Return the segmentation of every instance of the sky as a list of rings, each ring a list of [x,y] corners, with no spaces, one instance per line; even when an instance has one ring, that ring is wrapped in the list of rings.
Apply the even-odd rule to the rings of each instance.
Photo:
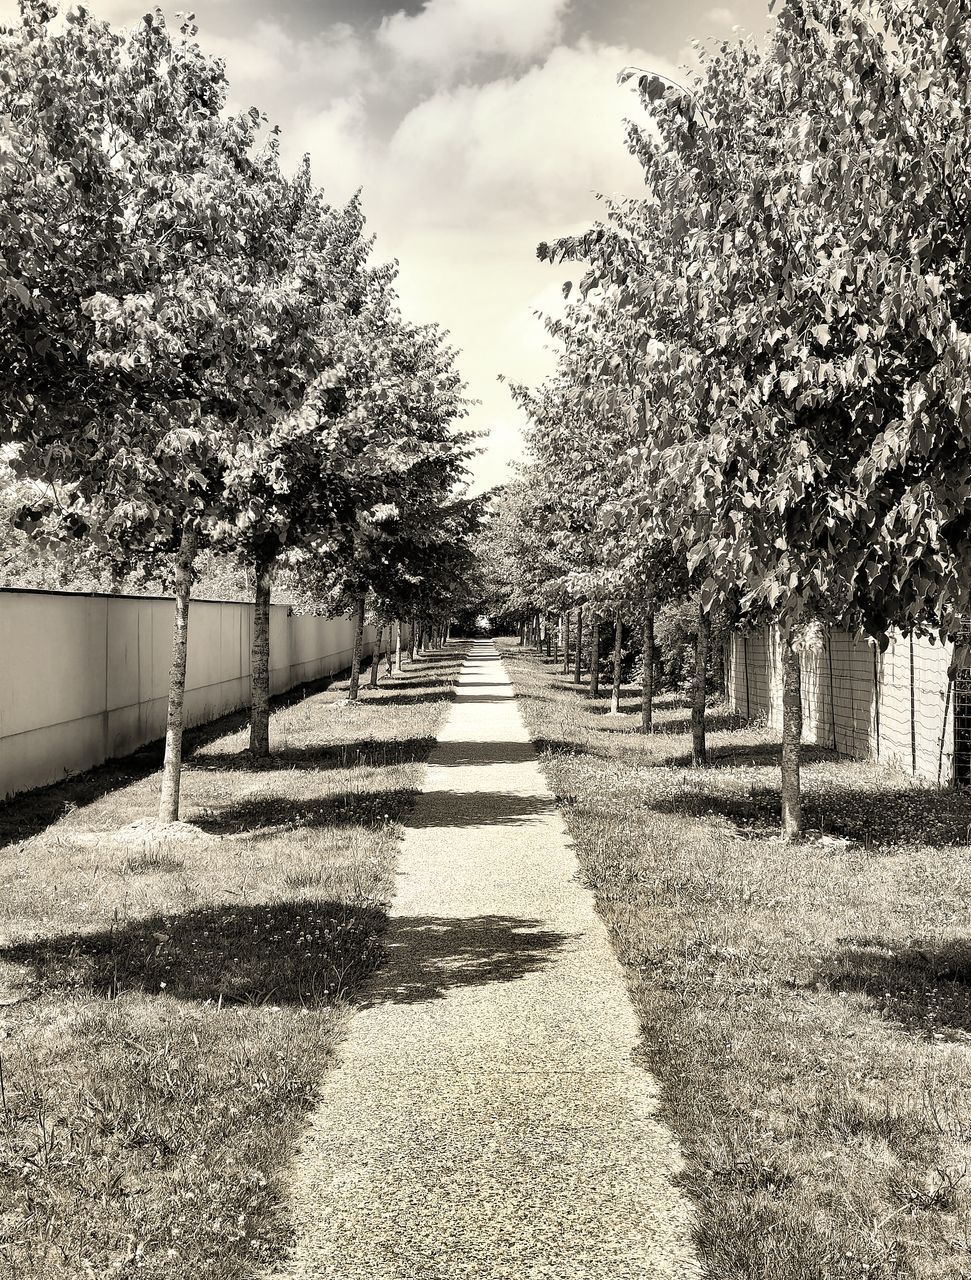
[[[644,118],[632,88],[617,85],[617,74],[628,65],[672,75],[692,59],[691,41],[725,38],[736,27],[759,34],[769,22],[764,0],[541,0],[215,0],[198,0],[193,7],[202,47],[225,60],[231,103],[259,107],[280,127],[284,160],[291,166],[309,152],[316,180],[336,203],[360,188],[379,258],[400,261],[399,291],[405,313],[416,322],[437,321],[450,331],[474,405],[467,423],[483,434],[482,452],[474,464],[476,490],[502,482],[522,449],[522,419],[501,378],[535,384],[554,362],[538,312],[549,313],[559,307],[563,284],[577,269],[538,262],[537,244],[585,229],[599,217],[597,194],[636,194],[642,187],[639,168],[624,148],[624,120]],[[86,8],[122,27],[146,12],[146,0],[89,0]],[[0,0],[0,21],[16,18],[16,0]],[[189,0],[160,4],[169,17],[190,7]]]

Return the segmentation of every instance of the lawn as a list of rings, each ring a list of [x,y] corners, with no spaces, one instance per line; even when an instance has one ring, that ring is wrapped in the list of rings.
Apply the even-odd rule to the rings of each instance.
[[[278,705],[271,725],[275,756],[255,771],[248,760],[243,716],[195,732],[183,782],[183,817],[196,830],[164,845],[136,826],[157,804],[158,748],[0,807],[0,1274],[7,1280],[41,1280],[193,1274],[213,1280],[254,1276],[283,1253],[288,1240],[287,1163],[343,1030],[359,982],[378,964],[400,828],[448,702],[460,654],[430,655],[349,705],[345,683]]]
[[[627,715],[613,716],[584,697],[553,665],[508,643],[502,647],[589,884],[618,951],[643,1026],[643,1060],[662,1085],[665,1116],[687,1154],[684,1186],[698,1207],[698,1248],[717,1280],[966,1280],[971,1274],[971,801],[964,793],[915,785],[899,774],[811,749],[805,775],[808,838],[794,847],[779,842],[778,742],[765,728],[747,726],[718,706],[711,712],[713,767],[691,769],[689,716],[680,698],[661,698],[656,734],[642,737],[635,693],[625,689]]]

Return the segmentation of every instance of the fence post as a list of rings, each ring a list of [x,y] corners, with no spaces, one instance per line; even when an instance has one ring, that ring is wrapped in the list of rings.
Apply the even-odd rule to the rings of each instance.
[[[916,776],[917,751],[916,736],[916,699],[914,646],[913,633],[911,633],[909,639],[910,671],[910,709],[911,733],[912,775]]]
[[[749,660],[747,635],[743,633],[743,651],[745,682],[746,719],[751,721],[750,692]]]
[[[937,775],[937,782],[940,787],[944,748],[948,724],[948,719],[955,676],[949,674],[945,702],[940,742]]]
[[[832,655],[832,628],[827,628],[826,638],[830,699],[831,727],[834,753],[839,754],[836,726],[834,681]]]

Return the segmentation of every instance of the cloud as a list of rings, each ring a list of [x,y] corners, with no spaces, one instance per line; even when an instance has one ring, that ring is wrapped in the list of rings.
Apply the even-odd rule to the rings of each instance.
[[[675,68],[647,51],[585,41],[554,47],[538,65],[482,84],[445,87],[431,92],[408,112],[386,142],[372,145],[363,159],[355,159],[346,146],[314,139],[309,121],[305,141],[315,156],[318,179],[329,185],[325,153],[348,156],[347,167],[366,172],[364,200],[382,255],[401,259],[400,293],[407,311],[418,319],[437,319],[449,329],[462,353],[460,366],[480,404],[470,413],[470,425],[489,432],[488,452],[475,464],[480,485],[500,481],[506,460],[520,453],[520,414],[496,376],[501,373],[515,381],[537,382],[552,366],[550,341],[535,311],[557,312],[563,280],[576,277],[576,266],[551,267],[536,260],[536,243],[587,228],[602,212],[594,194],[637,194],[643,187],[642,171],[624,147],[624,118],[645,119],[635,92],[615,80],[621,68],[634,64],[674,76]]]
[[[268,91],[277,91],[285,85],[292,100],[315,102],[326,101],[343,94],[363,76],[370,64],[370,50],[349,24],[336,22],[311,38],[297,38],[274,21],[260,20],[246,36],[214,34],[206,30],[199,35],[200,43],[207,53],[223,58],[235,99],[239,99],[241,87],[249,92],[259,91],[261,106]]]
[[[635,95],[615,82],[619,70],[632,62],[670,73],[670,67],[641,52],[583,41],[574,47],[558,46],[542,62],[517,76],[498,79],[482,85],[464,85],[435,92],[406,114],[388,145],[386,164],[400,218],[419,218],[423,225],[486,227],[497,225],[546,226],[550,235],[569,230],[578,219],[590,218],[595,211],[593,193],[629,192],[640,187],[640,169],[624,148],[624,118],[641,113]]]
[[[381,151],[369,133],[367,112],[363,97],[359,93],[332,101],[324,110],[314,112],[303,110],[298,112],[281,138],[281,155],[284,164],[293,167],[304,154],[310,154],[314,178],[325,190],[329,199],[335,202],[345,201],[362,185],[370,190],[373,175],[382,163]]]
[[[560,38],[563,17],[569,0],[476,0],[427,0],[423,8],[415,15],[400,11],[383,19],[377,34],[378,44],[401,63],[418,68],[438,70],[446,75],[459,72],[476,62],[495,56],[525,62],[550,48]]]
[[[707,11],[706,18],[712,23],[730,28],[736,25],[737,21],[737,17],[733,11],[726,7],[715,7]]]

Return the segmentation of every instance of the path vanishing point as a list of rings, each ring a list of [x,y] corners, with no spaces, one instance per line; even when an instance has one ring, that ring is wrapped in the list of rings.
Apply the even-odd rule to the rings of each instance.
[[[490,641],[476,641],[463,667],[453,706],[430,759],[425,784],[406,829],[388,940],[390,958],[352,1019],[339,1066],[330,1071],[295,1164],[296,1246],[278,1280],[602,1280],[693,1280],[702,1274],[691,1247],[691,1209],[671,1180],[681,1166],[676,1144],[656,1118],[657,1089],[650,1075],[633,1062],[639,1031],[621,972],[576,862],[498,653]]]

